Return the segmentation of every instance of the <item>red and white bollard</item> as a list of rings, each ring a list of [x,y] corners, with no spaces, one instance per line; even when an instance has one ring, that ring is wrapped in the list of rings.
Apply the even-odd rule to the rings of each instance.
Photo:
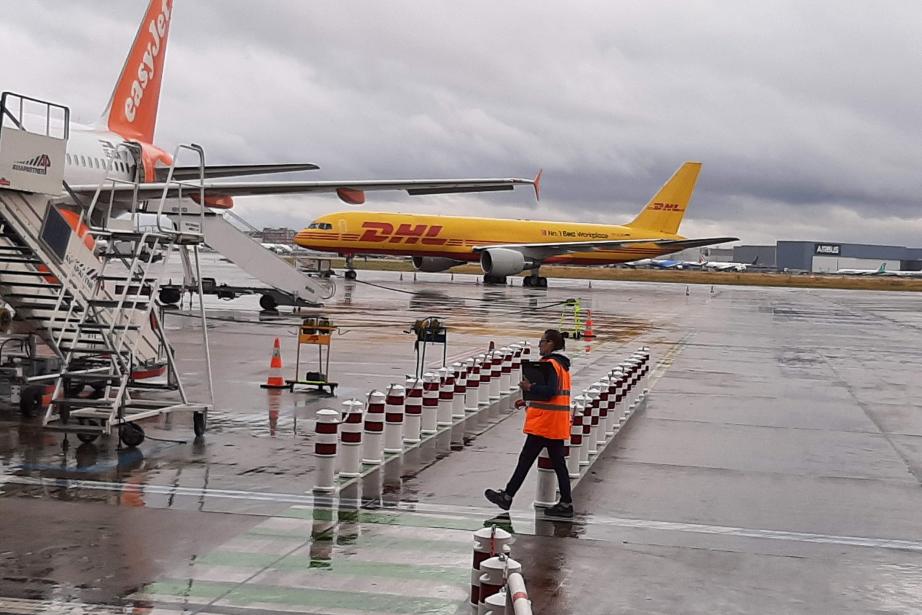
[[[317,476],[313,490],[321,492],[332,492],[336,490],[336,483],[337,479],[336,472],[337,436],[340,419],[340,413],[334,410],[322,409],[317,412],[315,431],[316,436],[314,451],[317,462]]]
[[[507,575],[511,573],[521,573],[522,568],[520,563],[510,557],[501,555],[489,558],[481,563],[479,614],[486,613],[491,607],[486,602],[487,598],[499,593],[505,585]]]
[[[578,415],[582,430],[581,446],[579,452],[579,466],[584,467],[589,466],[589,441],[591,437],[591,416],[587,414],[587,410],[586,405],[589,399],[582,395],[578,395],[573,402],[575,406],[574,411],[574,417],[573,421],[576,422],[576,416]]]
[[[509,347],[502,347],[500,350],[500,355],[501,361],[500,366],[499,393],[501,397],[506,395],[510,388],[510,384],[512,368],[511,361],[511,351]]]
[[[492,373],[492,363],[489,357],[485,354],[480,354],[477,358],[480,365],[480,384],[478,393],[479,397],[478,402],[478,406],[489,406],[490,384]]]
[[[551,507],[557,502],[556,491],[556,476],[553,465],[548,453],[547,448],[542,448],[537,461],[538,470],[536,495],[533,503],[535,507]]]
[[[523,346],[516,344],[511,345],[512,353],[512,371],[510,377],[509,393],[514,393],[519,390],[519,384],[521,380],[521,359]]]
[[[588,393],[594,408],[593,411],[595,423],[593,427],[593,432],[596,442],[596,448],[598,452],[604,448],[606,440],[602,412],[603,414],[603,402],[603,394],[607,397],[607,389],[603,389],[603,385],[596,383],[590,386]]]
[[[606,439],[609,440],[613,437],[617,423],[616,407],[617,393],[617,377],[613,374],[609,374],[606,379],[608,388],[608,393],[606,401],[606,414],[605,429]]]
[[[609,382],[607,376],[595,384],[599,391],[599,429],[597,434],[599,447],[603,447],[607,442],[608,436]]]
[[[367,411],[365,417],[364,430],[363,463],[374,465],[383,464],[383,436],[385,413],[385,394],[378,391],[372,391],[369,395]]]
[[[512,535],[503,529],[494,527],[488,528],[482,528],[474,532],[473,559],[472,565],[470,603],[472,607],[477,607],[480,601],[479,591],[480,587],[480,567],[482,562],[496,555],[507,555],[511,552]]]
[[[465,412],[477,412],[479,408],[480,369],[477,361],[474,357],[464,362],[467,374],[465,404]]]
[[[467,379],[464,364],[457,362],[452,364],[454,380],[454,386],[451,414],[452,420],[465,418],[465,406],[466,384]]]
[[[404,409],[405,401],[405,388],[401,385],[391,385],[386,395],[385,406],[384,452],[394,454],[403,452]]]
[[[422,381],[414,376],[407,376],[405,390],[406,390],[403,441],[408,444],[415,444],[421,441],[420,437],[422,413],[423,389],[423,385]]]
[[[500,400],[501,396],[502,360],[502,352],[499,350],[493,350],[490,355],[490,364],[491,370],[489,392],[489,401],[492,403]]]
[[[577,405],[574,401],[571,405],[572,422],[571,427],[571,433],[568,448],[567,464],[569,477],[572,479],[578,478],[580,474],[580,465],[583,433],[583,418],[578,409]]]
[[[438,431],[437,425],[438,419],[439,393],[440,384],[438,375],[434,373],[428,372],[423,375],[423,409],[421,425],[421,433],[426,434],[432,434]]]
[[[439,401],[437,413],[437,426],[443,427],[452,425],[452,417],[454,390],[454,376],[450,369],[443,367],[438,370],[439,378]]]
[[[363,403],[353,399],[342,403],[342,425],[340,430],[341,462],[340,477],[356,477],[361,474],[362,454],[362,431]]]

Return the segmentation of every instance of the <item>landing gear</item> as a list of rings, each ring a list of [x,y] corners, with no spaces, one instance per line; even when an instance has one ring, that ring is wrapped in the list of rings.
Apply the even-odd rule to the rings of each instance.
[[[504,276],[485,274],[483,280],[484,285],[501,285],[505,286],[507,282],[506,281],[506,277]]]
[[[268,294],[263,294],[260,298],[259,303],[261,308],[266,311],[277,311],[278,303],[276,299],[272,296]]]
[[[345,265],[347,270],[344,275],[345,279],[350,280],[354,280],[357,278],[357,274],[354,268],[354,255],[347,255],[345,258]]]
[[[546,277],[539,276],[536,273],[528,276],[523,279],[523,286],[527,287],[536,288],[547,288],[548,283]]]

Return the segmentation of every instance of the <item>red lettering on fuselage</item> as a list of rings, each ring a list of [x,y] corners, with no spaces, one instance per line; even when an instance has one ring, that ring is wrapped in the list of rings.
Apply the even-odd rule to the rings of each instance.
[[[363,233],[359,241],[414,244],[420,243],[428,245],[444,245],[447,239],[438,237],[444,227],[440,225],[428,225],[424,224],[414,225],[403,223],[395,230],[391,223],[366,221],[362,223]]]

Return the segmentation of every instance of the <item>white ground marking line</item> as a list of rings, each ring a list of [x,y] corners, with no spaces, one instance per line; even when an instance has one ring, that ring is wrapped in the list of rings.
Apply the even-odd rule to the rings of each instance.
[[[814,533],[663,521],[589,515],[584,519],[577,519],[577,523],[590,526],[605,526],[656,530],[809,543],[828,544],[918,552],[922,552],[922,542],[898,539],[831,535]],[[53,483],[60,487],[160,494],[169,494],[232,499],[242,499],[288,503],[295,508],[310,509],[316,499],[305,495],[162,486],[152,485],[140,486],[98,481],[54,479],[45,480],[27,477],[0,476],[0,483],[36,485]],[[384,513],[407,514],[435,514],[461,519],[494,517],[497,511],[491,508],[443,504],[407,503],[394,508],[362,510],[370,514]]]

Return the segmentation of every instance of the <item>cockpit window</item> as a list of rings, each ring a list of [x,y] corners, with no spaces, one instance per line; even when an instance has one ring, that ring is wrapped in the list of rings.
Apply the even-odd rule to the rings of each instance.
[[[331,223],[313,222],[306,228],[310,229],[327,230],[332,230],[333,226]]]

